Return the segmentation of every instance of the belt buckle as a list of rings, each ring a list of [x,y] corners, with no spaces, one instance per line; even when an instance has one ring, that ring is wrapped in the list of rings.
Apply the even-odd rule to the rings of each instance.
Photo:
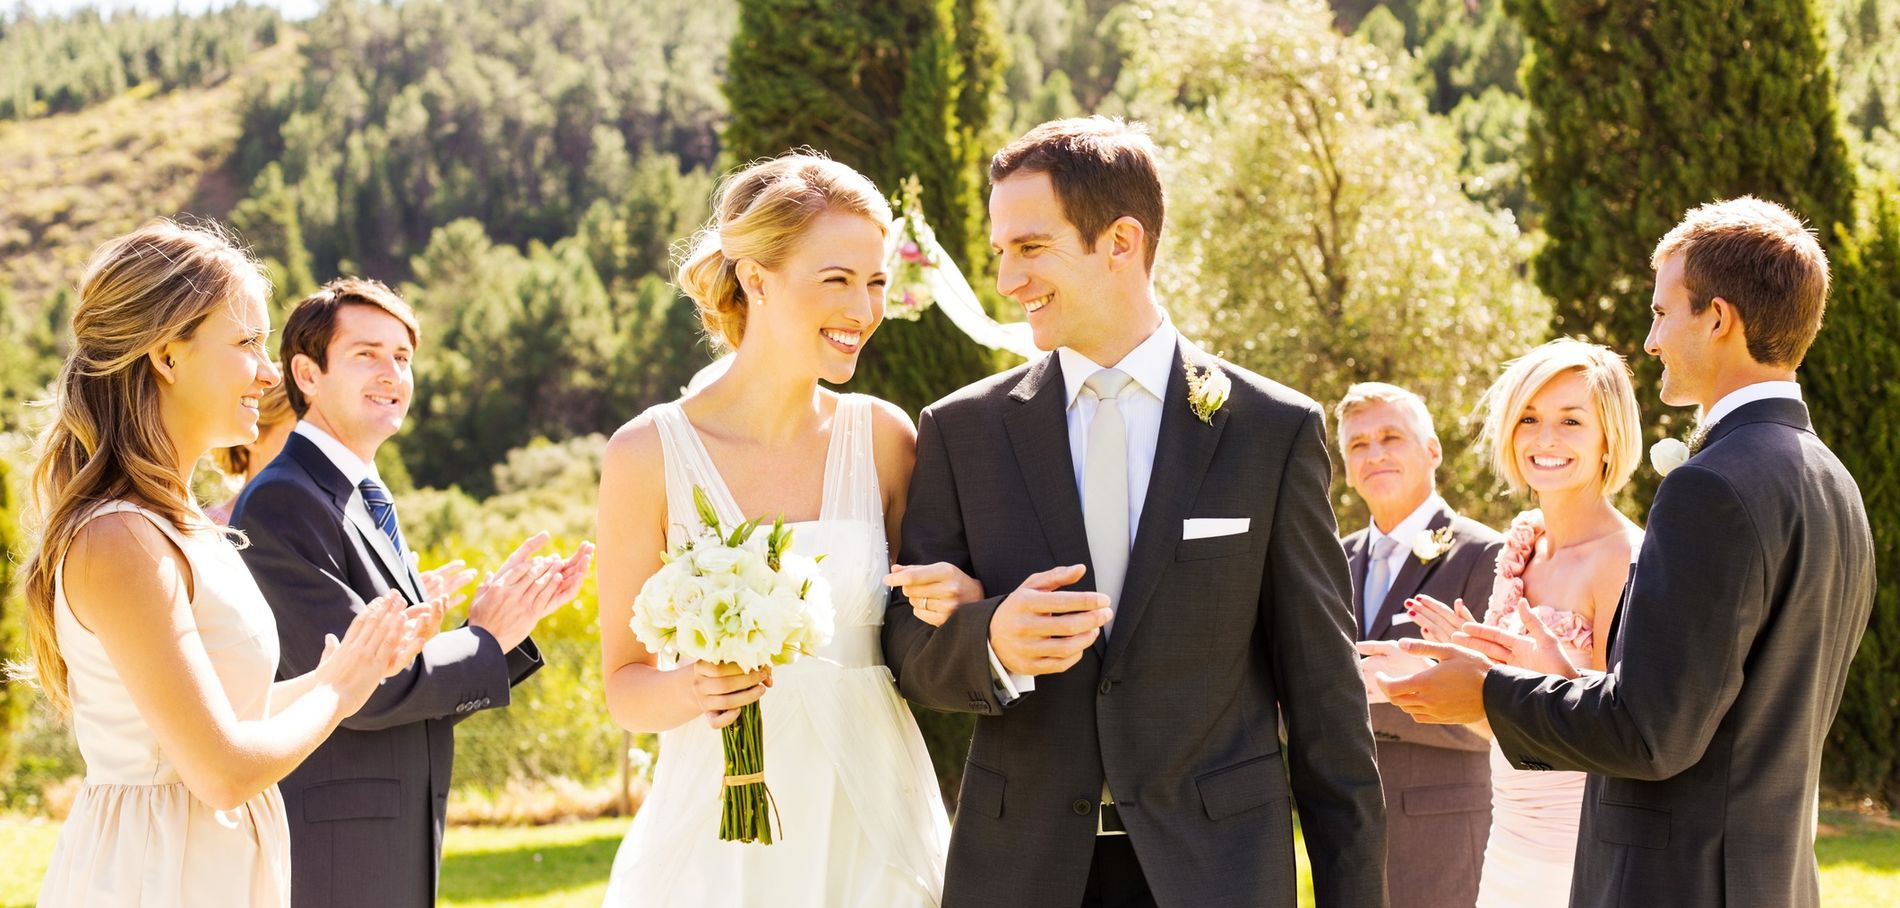
[[[1128,835],[1114,802],[1102,802],[1097,810],[1098,822],[1097,836]]]

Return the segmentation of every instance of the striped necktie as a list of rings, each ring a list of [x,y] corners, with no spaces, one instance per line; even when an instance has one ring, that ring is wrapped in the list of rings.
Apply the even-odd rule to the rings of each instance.
[[[359,483],[358,487],[371,518],[377,526],[391,541],[399,555],[404,554],[406,549],[397,520],[395,505],[386,489],[372,477],[367,477]]]

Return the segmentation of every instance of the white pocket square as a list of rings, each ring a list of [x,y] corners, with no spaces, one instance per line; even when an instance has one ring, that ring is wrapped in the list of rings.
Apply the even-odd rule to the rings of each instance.
[[[1391,625],[1412,624],[1416,624],[1416,619],[1409,614],[1395,614],[1390,623]]]
[[[1189,518],[1184,521],[1182,541],[1242,534],[1248,531],[1250,524],[1250,518]]]

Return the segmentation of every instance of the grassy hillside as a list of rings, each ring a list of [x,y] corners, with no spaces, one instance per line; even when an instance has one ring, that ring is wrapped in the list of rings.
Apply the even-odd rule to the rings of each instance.
[[[221,218],[243,194],[230,176],[229,163],[240,134],[240,100],[253,84],[294,74],[300,59],[292,39],[253,54],[233,75],[211,86],[158,93],[152,83],[140,85],[109,101],[72,113],[0,123],[0,197],[9,201],[0,207],[0,282],[18,306],[35,313],[61,289],[72,285],[88,255],[97,245],[153,217],[184,213]]]

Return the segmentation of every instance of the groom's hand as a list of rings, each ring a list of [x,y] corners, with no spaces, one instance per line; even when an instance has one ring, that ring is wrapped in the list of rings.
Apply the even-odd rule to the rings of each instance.
[[[1086,568],[1081,565],[1070,565],[1032,575],[998,605],[990,620],[990,643],[1003,667],[1011,673],[1035,676],[1062,672],[1075,665],[1088,647],[1092,645],[1111,616],[1108,598],[1100,593],[1061,590],[1083,578]]]

